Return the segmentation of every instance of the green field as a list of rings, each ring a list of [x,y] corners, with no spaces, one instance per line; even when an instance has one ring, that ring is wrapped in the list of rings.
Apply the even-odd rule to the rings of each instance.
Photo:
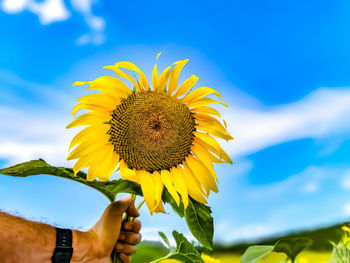
[[[305,251],[300,254],[297,258],[297,262],[300,263],[324,263],[328,262],[331,256],[331,252],[311,251]],[[240,263],[241,254],[240,256],[240,254],[218,253],[220,254],[214,254],[213,257],[214,257],[221,260],[221,263]],[[284,254],[280,253],[272,253],[272,254],[262,260],[258,262],[265,263],[280,263],[285,262],[286,257]]]
[[[233,244],[229,246],[224,246],[216,244],[213,252],[205,251],[204,252],[211,255],[215,258],[220,259],[222,263],[239,263],[242,255],[249,245],[270,245],[275,243],[279,238],[298,237],[306,237],[312,239],[313,243],[308,250],[301,253],[297,258],[297,263],[328,263],[331,257],[332,246],[329,241],[332,241],[336,243],[341,239],[343,232],[341,229],[342,224],[332,226],[315,230],[309,230],[264,239],[252,244],[243,243],[239,244]],[[167,249],[159,242],[154,242],[144,241],[139,246],[137,252],[132,261],[134,263],[148,263],[167,254]],[[285,254],[279,253],[273,253],[258,262],[260,263],[284,263],[286,258]]]
[[[297,263],[328,263],[331,256],[331,251],[326,252],[322,251],[305,251],[300,254],[297,258]],[[165,255],[164,251],[162,252],[157,249],[145,248],[145,247],[137,253],[133,258],[132,263],[148,263],[155,259]],[[221,263],[240,263],[241,254],[229,253],[217,253],[212,255],[215,258],[221,260]],[[286,256],[281,253],[274,253],[259,261],[261,263],[285,263]]]

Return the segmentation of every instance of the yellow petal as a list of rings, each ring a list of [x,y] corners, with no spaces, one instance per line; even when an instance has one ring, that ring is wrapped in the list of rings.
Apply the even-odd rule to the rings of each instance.
[[[72,86],[81,86],[88,83],[88,82],[77,81],[73,83]]]
[[[120,100],[112,97],[108,95],[102,94],[89,94],[82,97],[75,101],[88,104],[92,104],[101,105],[108,108],[113,109],[115,108],[118,103],[119,105]]]
[[[232,162],[230,158],[227,154],[221,147],[219,143],[212,137],[209,135],[205,133],[199,132],[195,131],[197,132],[193,132],[194,135],[202,141],[204,142],[209,149],[211,151],[217,155],[221,159],[223,159],[229,163],[232,164]]]
[[[105,160],[110,154],[109,150],[112,148],[106,146],[94,152],[94,158],[88,170],[87,176],[87,180],[90,181],[92,181],[99,177],[104,170]]]
[[[126,98],[131,94],[126,93],[116,89],[107,86],[98,89],[103,93],[101,94],[99,93],[95,94],[96,95],[103,95],[99,97],[101,97],[104,96],[115,104],[119,104],[122,98]],[[95,95],[94,94],[90,94],[88,95],[85,96],[93,95]],[[79,99],[78,101],[84,101]],[[86,88],[89,89],[91,88]]]
[[[193,75],[191,76],[183,82],[183,83],[176,91],[174,95],[174,97],[179,97],[186,93],[189,90],[195,85],[199,78],[197,76]]]
[[[138,83],[136,82],[134,78],[133,78],[128,74],[123,71],[116,66],[106,66],[103,68],[106,68],[112,70],[119,76],[128,80],[133,84],[136,89],[136,90],[140,92],[141,90]]]
[[[100,148],[102,148],[111,143],[109,141],[108,143],[109,137],[110,136],[106,136],[105,138],[101,139],[94,141],[83,142],[78,145],[69,155],[67,158],[67,160],[71,160],[76,159],[89,154],[92,152],[96,151]]]
[[[215,118],[206,114],[200,113],[196,113],[198,114],[194,114],[193,116],[195,120],[199,125],[215,129],[223,133],[225,133],[229,134],[222,124]]]
[[[108,181],[111,175],[116,169],[117,166],[119,162],[119,155],[115,152],[114,151],[114,147],[115,146],[111,145],[107,148],[106,147],[107,154],[108,155],[104,156],[102,160],[101,159],[99,174],[96,176],[102,181]]]
[[[149,209],[152,215],[155,208],[157,203],[156,204],[155,196],[154,185],[153,180],[149,172],[148,172],[144,170],[138,170],[140,171],[136,171],[140,179],[140,183],[144,198]]]
[[[73,118],[75,115],[79,110],[89,110],[93,112],[100,113],[107,115],[111,114],[115,107],[110,107],[98,104],[77,103],[79,104],[75,105],[72,111]]]
[[[161,200],[164,185],[163,184],[159,172],[155,171],[154,173],[153,171],[152,177],[154,184],[155,193],[155,197],[156,203],[155,208],[159,207],[159,204],[162,203],[162,198]],[[154,212],[156,212],[155,210]]]
[[[202,113],[209,114],[214,116],[221,117],[220,113],[215,109],[211,107],[205,106],[201,107],[198,107],[190,109],[190,112],[195,113]]]
[[[138,73],[140,81],[141,87],[142,89],[149,90],[149,85],[146,77],[144,73],[134,64],[130,62],[126,61],[120,61],[122,62],[118,62],[114,65],[117,67],[122,68],[129,70],[135,71]]]
[[[217,179],[212,161],[206,148],[203,147],[199,144],[195,144],[195,145],[191,147],[191,150],[194,155],[207,167],[214,179]]]
[[[216,104],[217,103],[225,106],[228,107],[228,105],[224,103],[213,100],[209,98],[202,98],[200,99],[199,99],[195,101],[191,102],[187,104],[187,107],[197,107],[204,106],[212,104]]]
[[[194,140],[194,144],[197,145],[201,145],[202,147],[207,149],[207,153],[209,157],[213,163],[227,163],[227,161],[223,160],[222,161],[219,157],[218,159],[213,153],[209,152],[212,151],[212,147],[206,144],[201,140],[199,138],[195,137]],[[215,152],[214,150],[213,152]]]
[[[227,132],[225,133],[214,128],[209,127],[200,125],[197,125],[196,128],[198,130],[200,130],[208,133],[216,137],[221,138],[228,141],[233,139],[233,137],[229,134]]]
[[[123,97],[124,98],[128,95],[132,93],[132,92],[126,84],[119,79],[114,77],[108,76],[103,76],[89,82],[79,82],[79,84],[84,84],[88,83],[90,85],[86,88],[89,90],[94,89],[98,90],[104,94],[117,98]]]
[[[161,52],[159,52],[156,57],[157,60],[161,54]]]
[[[169,81],[168,90],[167,88],[167,92],[170,96],[176,89],[178,84],[178,78],[180,73],[182,69],[189,60],[188,59],[184,59],[186,60],[178,61],[172,70],[170,74]]]
[[[184,103],[189,103],[197,100],[206,96],[210,94],[214,94],[220,98],[222,98],[220,94],[215,90],[211,88],[207,87],[201,87],[197,89],[196,89],[189,93],[180,100]]]
[[[82,130],[77,134],[74,137],[71,142],[69,146],[69,151],[75,146],[81,142],[95,140],[98,136],[102,135],[102,139],[106,133],[109,129],[110,128],[108,125],[104,124],[99,124],[101,125],[91,126],[86,128]]]
[[[86,89],[96,89],[101,91],[102,93],[103,88],[106,87],[115,89],[115,91],[122,92],[127,94],[131,94],[132,92],[126,83],[115,77],[109,76],[102,76],[90,82],[89,83],[89,87]]]
[[[141,184],[139,176],[134,170],[128,168],[127,164],[123,161],[125,160],[120,160],[119,166],[120,170],[120,174],[122,179],[132,181]]]
[[[90,166],[91,165],[93,160],[94,160],[95,155],[94,154],[90,154],[90,155],[83,157],[77,160],[77,161],[73,167],[74,175],[75,177],[79,171],[85,168]]]
[[[171,179],[171,175],[169,171],[167,170],[161,170],[161,178],[163,183],[168,190],[170,194],[174,199],[177,205],[179,206],[180,202],[179,196],[178,195],[176,191],[174,185],[173,187],[173,183]]]
[[[202,252],[201,256],[204,262],[205,263],[220,263],[221,261],[221,260],[213,258],[203,253]]]
[[[163,92],[165,90],[166,84],[167,84],[170,72],[170,68],[171,68],[170,66],[166,68],[161,74],[159,78],[158,84],[158,88],[157,90],[161,92]]]
[[[183,177],[187,186],[188,192],[191,197],[197,201],[203,203],[207,203],[207,201],[205,197],[204,196],[206,195],[200,183],[196,178],[189,167],[188,166],[186,162],[182,162],[184,167],[178,166],[179,169],[181,174],[183,174]]]
[[[96,172],[98,168],[96,165],[91,164],[88,170],[87,175],[87,181],[93,181],[97,178],[97,174]]]
[[[155,213],[159,213],[160,212],[165,213],[164,206],[163,207],[163,202],[159,202],[159,204],[155,207],[153,212]]]
[[[181,170],[178,170],[180,169],[176,167],[172,167],[170,173],[171,173],[174,184],[174,186],[177,192],[181,195],[185,210],[187,207],[189,202],[188,195],[187,187],[182,174],[181,175]]]
[[[67,129],[75,127],[82,125],[98,125],[103,123],[111,119],[111,116],[108,115],[98,114],[94,112],[91,112],[84,114],[76,118],[66,127]]]
[[[155,63],[152,73],[152,82],[153,90],[157,90],[158,86],[158,75],[157,70],[157,66]]]
[[[200,161],[192,156],[188,156],[185,160],[194,175],[201,184],[205,190],[208,197],[210,190],[211,190],[218,193],[218,189],[216,183],[214,179],[211,175],[210,172],[204,164]]]

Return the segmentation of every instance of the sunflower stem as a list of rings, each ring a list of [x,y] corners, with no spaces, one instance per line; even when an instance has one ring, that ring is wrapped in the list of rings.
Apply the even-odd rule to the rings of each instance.
[[[116,250],[113,250],[111,257],[112,257],[112,263],[122,263],[122,261],[120,259]],[[126,213],[125,212],[122,218],[122,224],[127,221],[133,221],[134,219],[134,217],[130,217],[126,215]],[[137,210],[139,210],[145,202],[144,198],[143,198],[136,207]],[[130,193],[130,197],[134,199],[135,201],[136,195],[132,194],[131,194]]]
[[[145,202],[144,197],[136,207],[137,210],[139,210]]]

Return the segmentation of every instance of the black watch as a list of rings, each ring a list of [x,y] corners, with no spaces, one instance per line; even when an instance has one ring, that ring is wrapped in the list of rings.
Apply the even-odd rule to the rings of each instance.
[[[73,252],[72,241],[72,232],[70,229],[66,229],[56,228],[56,246],[52,259],[52,263],[70,263],[70,261],[72,257]]]

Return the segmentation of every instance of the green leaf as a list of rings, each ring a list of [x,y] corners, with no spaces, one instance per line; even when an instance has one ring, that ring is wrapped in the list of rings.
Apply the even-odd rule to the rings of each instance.
[[[293,263],[295,259],[300,252],[305,249],[312,245],[313,241],[311,239],[302,237],[297,237],[293,238],[288,238],[282,239],[276,242],[274,249],[275,252],[280,252],[284,253],[289,257],[287,258],[291,259]]]
[[[118,193],[127,193],[139,195],[143,195],[140,186],[136,183],[122,179],[104,182],[95,180],[91,182],[86,180],[86,174],[80,171],[75,177],[72,168],[58,167],[52,166],[46,163],[42,158],[38,160],[34,160],[22,163],[6,168],[0,170],[0,174],[2,174],[17,177],[26,177],[28,176],[44,174],[56,176],[72,180],[83,184],[95,189],[103,194],[112,202],[114,201]]]
[[[273,251],[274,247],[275,246],[269,245],[271,246],[250,246],[244,253],[241,258],[241,263],[255,263],[259,260],[265,257]]]
[[[185,214],[183,202],[181,201],[180,200],[180,205],[178,206],[174,199],[170,194],[167,189],[164,189],[163,191],[162,198],[163,202],[169,203],[172,207],[175,212],[182,218],[184,217],[184,212]]]
[[[213,245],[213,236],[214,232],[213,219],[211,215],[211,211],[210,207],[204,204],[198,202],[190,198],[188,207],[185,211],[185,218],[188,226],[191,232],[196,239],[205,247],[211,250]]]
[[[159,231],[158,233],[165,243],[170,250],[171,247],[170,243],[167,237],[163,232]]]
[[[195,248],[193,244],[192,244],[181,234],[175,231],[174,230],[173,235],[173,236],[176,242],[176,248],[174,252],[171,252],[166,256],[162,258],[156,260],[151,263],[153,263],[160,262],[165,259],[175,259],[185,263],[204,263],[204,262],[199,253]]]
[[[308,238],[298,237],[295,238],[287,238],[279,240],[272,246],[250,246],[244,253],[241,259],[241,263],[255,263],[259,260],[263,258],[272,252],[278,252],[285,253],[290,260],[294,263],[295,259],[300,252],[311,245],[314,242]]]
[[[119,193],[127,193],[136,195],[143,196],[142,191],[140,185],[134,182],[122,179],[121,179],[116,180],[103,182],[97,181],[92,181],[102,186],[107,190],[111,192],[114,196],[114,200],[115,200],[115,196]]]
[[[169,203],[172,207],[175,212],[181,217],[185,217],[188,226],[190,230],[193,235],[202,245],[211,250],[213,245],[213,236],[214,232],[213,219],[211,215],[211,211],[210,207],[204,204],[198,202],[190,198],[189,201],[189,205],[185,211],[183,203],[181,200],[179,207],[173,198],[165,188],[162,197],[163,201]]]

